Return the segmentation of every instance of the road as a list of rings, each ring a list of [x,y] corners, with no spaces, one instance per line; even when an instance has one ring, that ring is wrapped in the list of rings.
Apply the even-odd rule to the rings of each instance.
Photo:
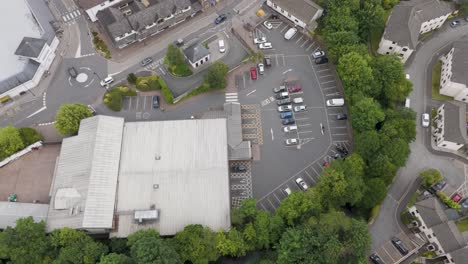
[[[464,179],[464,163],[456,159],[451,155],[439,152],[434,155],[430,145],[429,130],[424,128],[420,124],[420,117],[422,113],[426,112],[430,113],[430,109],[433,104],[431,98],[431,66],[437,56],[442,54],[442,50],[446,49],[451,43],[468,33],[468,25],[466,23],[459,27],[454,29],[448,26],[449,22],[446,22],[444,26],[419,45],[418,48],[406,64],[406,72],[410,75],[410,79],[413,84],[413,91],[410,96],[411,102],[411,108],[417,112],[417,133],[416,140],[410,144],[411,153],[407,161],[406,166],[400,169],[397,174],[382,205],[378,216],[370,227],[370,231],[373,239],[372,250],[374,251],[393,236],[402,231],[401,223],[398,209],[400,204],[403,203],[413,183],[418,177],[420,171],[426,168],[438,168],[447,179],[448,183],[454,186],[458,186]]]

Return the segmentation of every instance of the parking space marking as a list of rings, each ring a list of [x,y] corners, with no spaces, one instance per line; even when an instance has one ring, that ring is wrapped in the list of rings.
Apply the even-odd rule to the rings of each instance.
[[[282,56],[283,60],[283,66],[286,66],[285,60],[285,56],[284,55]]]
[[[325,71],[329,71],[331,69],[328,68],[326,69],[325,69],[317,71],[319,73]]]
[[[309,52],[310,48],[312,48],[315,42],[311,42],[313,43],[309,45],[306,49],[307,52],[308,50]]]
[[[143,99],[143,110],[147,109],[146,108],[146,100],[147,96],[146,95]]]
[[[391,254],[385,249],[385,246],[383,246],[381,247],[392,260],[393,263],[395,261]]]
[[[346,129],[348,127],[332,127],[330,128],[342,129]]]
[[[280,204],[281,202],[281,200],[277,197],[275,193],[273,193],[273,195],[277,200]]]
[[[336,96],[340,95],[339,92],[334,92],[336,93],[325,94],[325,96]]]
[[[306,39],[305,43],[304,41],[303,44],[299,47],[303,48],[305,44],[310,40]]]
[[[332,76],[334,75],[328,74],[330,75],[319,76],[319,78],[323,78]]]
[[[288,28],[288,26],[286,23],[285,27],[283,27],[280,31],[281,33]]]
[[[307,118],[306,117],[302,118],[296,118],[296,120],[308,120],[311,118]]]
[[[272,205],[274,212],[276,208],[275,205],[269,200],[271,199],[267,199],[267,201]]]
[[[348,134],[331,134],[334,136],[339,136],[346,135]]]
[[[296,125],[299,127],[311,126],[311,124],[302,124],[300,125]]]
[[[260,203],[260,206],[264,209],[262,210],[268,211],[264,205],[262,204],[264,203]]]
[[[306,170],[304,171],[311,180],[315,183],[317,182],[315,180]]]
[[[297,132],[300,134],[306,133],[310,133],[314,132],[310,130],[308,131],[301,131]]]
[[[300,37],[296,42],[296,45],[301,39],[302,41],[303,36],[302,34]]]
[[[327,90],[336,88],[336,86],[332,86],[332,87],[323,88],[322,90]]]
[[[331,80],[331,81],[322,82],[321,84],[332,83],[330,82],[335,82],[335,80]]]

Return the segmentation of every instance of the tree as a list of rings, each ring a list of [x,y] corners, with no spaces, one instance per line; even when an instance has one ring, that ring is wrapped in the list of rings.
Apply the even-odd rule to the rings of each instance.
[[[294,192],[285,199],[280,205],[277,209],[276,213],[285,221],[287,225],[292,226],[298,224],[302,222],[309,217],[313,215],[316,215],[322,210],[317,190],[313,189],[307,192]]]
[[[375,129],[376,124],[384,120],[385,115],[381,108],[379,103],[374,100],[374,98],[366,97],[361,99],[351,106],[351,115],[353,128],[357,130],[358,132],[362,132],[367,130],[371,130]]]
[[[45,232],[45,222],[42,221],[38,223],[34,222],[32,217],[18,219],[15,228],[7,227],[4,231],[0,233],[0,258],[7,258],[11,260],[11,263],[25,264],[34,263],[41,263],[50,255],[50,244]]]
[[[250,222],[254,219],[258,212],[258,210],[256,206],[256,200],[252,198],[248,199],[246,199],[242,202],[241,206],[238,210],[239,217],[241,218],[243,224],[244,223]]]
[[[99,264],[132,264],[132,260],[127,256],[123,254],[111,253],[109,254],[101,257]]]
[[[383,28],[385,25],[385,12],[381,5],[381,0],[368,0],[364,1],[360,1],[360,8],[356,14],[357,19],[359,22],[359,34],[362,40],[368,40],[371,30],[376,29]]]
[[[420,173],[420,177],[423,179],[424,183],[425,186],[428,187],[435,183],[439,182],[443,180],[443,176],[441,174],[439,170],[435,169],[428,169],[426,170],[425,170]]]
[[[347,249],[346,256],[340,263],[350,262],[353,263],[367,263],[367,253],[371,246],[371,237],[369,233],[367,225],[365,222],[351,218],[351,228],[345,232],[343,245]]]
[[[220,61],[216,61],[209,67],[208,71],[204,77],[204,81],[208,84],[211,89],[223,89],[225,88],[227,84],[226,80],[226,76],[229,70],[229,68],[227,65]]]
[[[349,178],[345,177],[344,171],[338,170],[340,169],[326,168],[322,174],[319,182],[317,188],[319,194],[321,198],[322,204],[324,208],[337,208],[343,206],[347,204],[351,205],[355,205],[362,197],[362,191],[363,183],[362,176],[357,176]]]
[[[168,46],[165,58],[165,63],[169,66],[184,64],[185,64],[185,61],[184,56],[182,52],[179,48],[172,44],[168,45]]]
[[[384,154],[380,153],[376,154],[372,160],[370,160],[368,166],[366,170],[366,176],[370,178],[378,178],[382,179],[385,184],[390,184],[392,181],[395,175],[398,168],[394,165],[389,157]]]
[[[388,138],[384,136],[382,138],[383,146],[385,146],[386,147],[382,149],[382,153],[388,156],[393,164],[398,167],[401,167],[405,165],[406,160],[408,157],[410,153],[410,149],[408,144],[403,139],[399,138]]]
[[[7,126],[1,129],[0,130],[0,160],[2,160],[17,152],[25,147],[19,132],[18,129],[12,126]]]
[[[355,52],[351,52],[346,54],[339,59],[337,70],[343,82],[346,94],[349,98],[353,99],[360,96],[365,95],[372,95],[372,85],[374,81],[372,72],[372,68],[368,64],[369,56],[363,56]]]
[[[245,256],[247,252],[247,245],[244,239],[244,235],[233,227],[227,234],[222,230],[218,231],[216,235],[216,249],[224,256],[238,257]],[[207,261],[203,263],[208,263]]]
[[[92,116],[92,112],[88,108],[87,106],[80,104],[63,104],[59,109],[57,113],[56,118],[55,126],[59,133],[65,136],[76,135],[78,132],[81,120]]]
[[[369,130],[371,131],[367,131],[360,133],[358,133],[355,138],[355,140],[356,152],[359,153],[362,158],[367,162],[371,161],[377,154],[380,150],[382,145],[381,141],[380,136],[377,131],[373,130]]]
[[[468,0],[460,0],[459,2],[460,8],[460,12],[462,13],[466,13],[464,14],[468,13]]]
[[[256,250],[268,249],[275,243],[278,241],[283,231],[284,223],[281,217],[277,215],[271,216],[269,212],[261,210],[257,215],[254,222],[254,226],[256,237]]]
[[[137,263],[168,264],[183,263],[183,262],[178,254],[175,249],[170,246],[167,241],[160,238],[159,234],[156,230],[152,229],[146,230],[141,230],[129,236],[127,244],[130,248],[131,255],[133,260]]]
[[[389,138],[400,138],[408,143],[414,140],[416,136],[415,112],[411,109],[403,108],[404,109],[396,110],[388,109],[386,112],[386,118],[381,129],[381,133]]]
[[[127,77],[127,81],[130,83],[135,85],[137,81],[137,76],[133,73],[129,73]]]
[[[23,127],[25,128],[19,128],[18,131],[20,135],[21,139],[24,144],[25,147],[42,140],[42,137],[35,129],[27,127]]]
[[[370,209],[379,204],[383,201],[386,196],[387,191],[385,183],[382,178],[372,178],[367,180],[363,191],[363,196],[360,201],[359,203],[359,207],[367,209]]]
[[[206,263],[217,260],[219,257],[219,252],[217,249],[216,233],[213,232],[210,228],[199,225],[187,225],[183,231],[177,233],[174,239],[176,249],[180,256],[182,261],[190,261],[195,264],[201,264]]]

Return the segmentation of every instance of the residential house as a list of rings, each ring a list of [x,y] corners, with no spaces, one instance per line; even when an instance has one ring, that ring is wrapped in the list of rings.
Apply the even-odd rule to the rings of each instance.
[[[323,8],[322,8],[311,0],[267,0],[266,3],[267,5],[291,21],[296,25],[304,29],[307,29],[313,31],[317,26],[317,20],[322,16],[323,12]]]
[[[393,9],[388,21],[377,52],[380,54],[395,54],[399,56],[403,62],[406,62],[416,48],[420,35],[431,31],[441,27],[446,20],[455,10],[453,3],[437,0],[412,0],[408,1],[400,1]]]
[[[194,43],[188,47],[183,51],[185,57],[193,68],[197,68],[204,64],[206,64],[210,59],[210,53],[207,48],[205,48],[202,44],[198,43]]]
[[[445,207],[436,197],[432,197],[418,202],[409,209],[409,213],[417,220],[417,229],[422,237],[430,244],[427,248],[435,252],[440,257],[444,259],[444,263],[464,264],[464,262],[468,257],[467,243],[458,229],[454,221],[446,214]]]
[[[193,3],[189,0],[124,0],[105,9],[98,11],[96,15],[100,24],[108,35],[115,47],[122,48],[136,42],[142,41],[149,37],[159,33],[184,21],[188,18],[194,16],[201,8],[200,3],[196,2]]]
[[[437,109],[437,114],[431,122],[434,143],[440,148],[446,149],[452,151],[457,151],[465,145],[465,140],[461,134],[459,124],[460,120],[459,115],[459,108],[449,103],[443,104]],[[446,118],[447,115],[451,118]],[[434,122],[435,127],[432,126]]]
[[[440,85],[440,94],[446,95],[452,97],[456,100],[467,103],[468,95],[468,37],[465,37],[453,43],[453,46],[447,54],[441,57],[442,63]]]

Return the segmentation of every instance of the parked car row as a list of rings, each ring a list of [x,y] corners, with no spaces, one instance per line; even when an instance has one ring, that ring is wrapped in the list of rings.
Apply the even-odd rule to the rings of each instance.
[[[404,256],[408,254],[409,252],[405,244],[397,237],[393,237],[391,240],[392,243],[395,248]],[[375,253],[374,253],[369,256],[370,260],[375,264],[385,264],[383,260]]]

